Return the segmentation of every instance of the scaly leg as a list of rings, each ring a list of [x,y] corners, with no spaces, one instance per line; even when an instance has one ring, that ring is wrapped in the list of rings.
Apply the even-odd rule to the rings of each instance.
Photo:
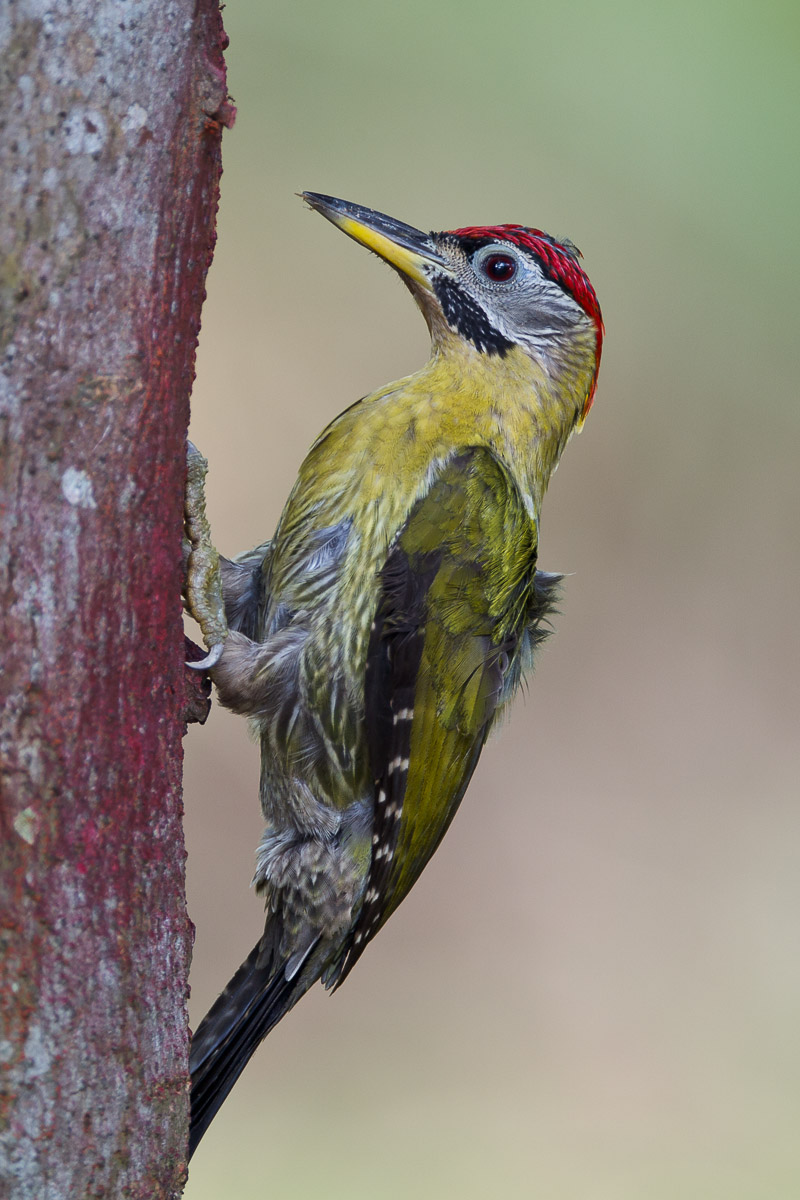
[[[193,670],[209,671],[220,661],[228,633],[228,625],[225,613],[219,555],[211,540],[211,532],[206,513],[204,484],[208,466],[207,461],[192,443],[187,442],[187,476],[185,498],[185,529],[184,548],[186,568],[184,589],[185,607],[200,627],[208,654],[203,660],[187,663]]]

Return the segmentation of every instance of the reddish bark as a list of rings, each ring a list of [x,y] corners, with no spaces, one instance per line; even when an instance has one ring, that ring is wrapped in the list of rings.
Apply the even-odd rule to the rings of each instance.
[[[188,402],[218,195],[221,125],[230,123],[223,56],[224,34],[215,0],[81,0],[46,10],[32,0],[11,7],[0,82],[0,517],[0,935],[0,1193],[5,1197],[163,1197],[179,1195],[185,1174],[187,1024],[185,1007],[191,931],[185,908],[181,789],[184,650],[180,611],[182,506]]]

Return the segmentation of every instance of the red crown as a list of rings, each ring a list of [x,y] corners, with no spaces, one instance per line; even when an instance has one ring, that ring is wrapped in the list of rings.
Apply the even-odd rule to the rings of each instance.
[[[469,227],[448,231],[454,237],[485,242],[490,241],[507,241],[528,252],[536,258],[546,276],[565,289],[595,323],[597,339],[597,366],[600,361],[604,331],[601,311],[594,288],[579,263],[580,251],[570,243],[561,243],[539,230],[511,224],[485,227]],[[586,402],[584,416],[591,406],[594,394],[594,386]]]

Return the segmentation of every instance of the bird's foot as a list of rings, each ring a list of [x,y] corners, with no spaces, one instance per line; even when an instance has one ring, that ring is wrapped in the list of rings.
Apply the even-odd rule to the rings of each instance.
[[[200,627],[208,654],[199,661],[191,661],[186,664],[195,671],[207,671],[213,668],[221,658],[228,633],[228,626],[225,614],[219,556],[212,542],[210,527],[206,514],[205,493],[205,479],[208,465],[207,461],[192,443],[187,442],[187,476],[185,498],[185,531],[184,544],[185,566],[184,598],[186,609]]]

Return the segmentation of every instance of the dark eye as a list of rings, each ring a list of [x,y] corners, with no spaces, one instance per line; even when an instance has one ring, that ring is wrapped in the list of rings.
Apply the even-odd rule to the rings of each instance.
[[[511,280],[516,273],[517,267],[516,260],[509,255],[497,253],[489,256],[482,262],[481,266],[484,273],[491,281],[504,283]]]

